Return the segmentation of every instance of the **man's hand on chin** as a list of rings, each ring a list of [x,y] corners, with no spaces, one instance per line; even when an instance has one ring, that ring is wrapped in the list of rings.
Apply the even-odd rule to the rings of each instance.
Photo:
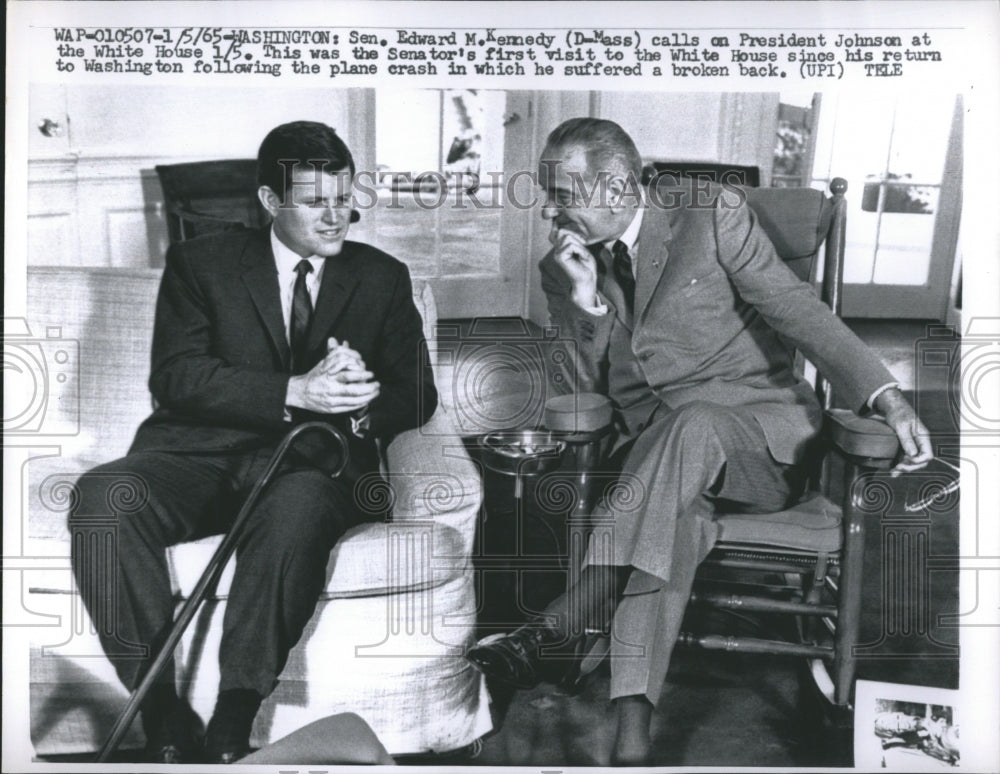
[[[572,294],[573,301],[579,306],[586,308],[595,306],[597,283],[597,267],[595,258],[589,250],[582,236],[571,228],[559,228],[553,220],[549,237],[554,247],[554,257],[569,277],[573,287]]]
[[[873,407],[876,411],[884,416],[886,422],[897,434],[904,453],[903,459],[893,468],[891,475],[897,476],[904,472],[914,471],[925,467],[934,457],[929,431],[897,388],[890,388],[881,393],[875,400]]]

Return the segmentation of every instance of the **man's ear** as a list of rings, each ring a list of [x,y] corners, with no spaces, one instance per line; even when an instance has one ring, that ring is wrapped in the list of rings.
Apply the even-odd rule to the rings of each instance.
[[[608,197],[609,205],[613,212],[618,213],[630,210],[641,204],[642,199],[639,182],[633,173],[611,175],[608,184]]]
[[[263,185],[258,188],[257,194],[260,201],[265,210],[273,217],[275,217],[283,201],[268,185]]]
[[[622,175],[616,173],[610,176],[606,187],[609,208],[614,214],[618,214],[626,209],[625,197],[627,189],[626,180]]]

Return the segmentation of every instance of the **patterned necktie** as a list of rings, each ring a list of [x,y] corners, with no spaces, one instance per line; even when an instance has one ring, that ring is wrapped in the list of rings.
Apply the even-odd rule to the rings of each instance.
[[[628,314],[632,315],[634,311],[635,281],[628,249],[621,240],[616,240],[612,247],[612,267],[615,278],[625,298]]]
[[[313,271],[313,266],[308,260],[303,259],[296,265],[295,270],[298,275],[294,285],[290,326],[290,341],[292,357],[292,372],[296,374],[305,373],[306,353],[306,343],[313,312],[312,301],[308,290],[306,278],[309,273]]]

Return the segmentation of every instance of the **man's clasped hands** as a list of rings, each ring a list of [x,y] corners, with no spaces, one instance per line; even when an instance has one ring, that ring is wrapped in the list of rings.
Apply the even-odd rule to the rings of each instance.
[[[374,374],[367,367],[359,352],[351,348],[348,341],[341,343],[334,338],[329,338],[327,356],[308,372],[290,379],[288,390],[288,405],[320,413],[334,414],[352,412],[366,407],[380,393],[380,384],[373,379]]]

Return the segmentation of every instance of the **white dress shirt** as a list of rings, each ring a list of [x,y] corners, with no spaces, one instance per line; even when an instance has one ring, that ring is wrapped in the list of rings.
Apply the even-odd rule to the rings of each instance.
[[[286,338],[290,341],[290,327],[294,290],[297,274],[295,268],[303,258],[286,246],[277,236],[272,226],[270,237],[271,245],[277,269],[281,304]],[[315,309],[325,264],[325,258],[313,255],[308,258],[313,267],[313,271],[306,275],[306,284],[314,310]]]

